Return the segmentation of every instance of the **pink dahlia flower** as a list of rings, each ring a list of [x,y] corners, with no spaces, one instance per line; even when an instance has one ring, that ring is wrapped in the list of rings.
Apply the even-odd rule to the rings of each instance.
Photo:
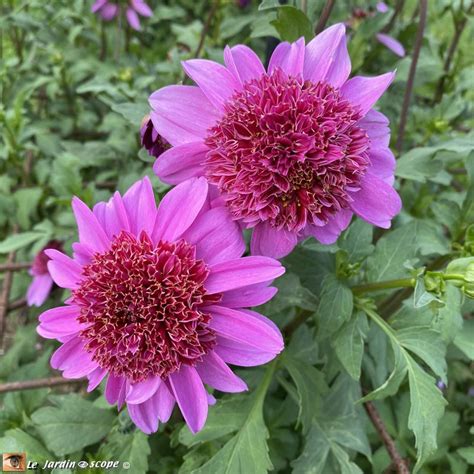
[[[47,263],[50,260],[45,251],[49,249],[54,249],[58,251],[62,251],[62,243],[58,241],[52,240],[37,254],[29,271],[29,272],[33,279],[27,291],[27,302],[28,306],[41,306],[47,299],[53,287],[53,280],[48,270]]]
[[[144,0],[128,0],[125,13],[128,23],[134,30],[141,30],[139,15],[146,17],[151,17],[153,13],[149,6],[145,2]],[[96,0],[92,6],[91,11],[98,14],[104,21],[112,21],[121,11],[121,7],[118,2],[107,0]]]
[[[126,405],[133,422],[145,433],[156,432],[159,421],[166,422],[177,403],[191,431],[198,432],[205,423],[209,404],[215,403],[215,398],[206,391],[204,384],[224,392],[240,392],[247,389],[245,382],[234,374],[227,364],[254,366],[270,362],[283,348],[282,336],[273,322],[258,313],[244,308],[259,305],[271,299],[277,290],[269,284],[285,271],[278,261],[267,257],[242,257],[245,247],[239,227],[230,217],[224,206],[210,208],[207,181],[202,177],[183,182],[167,194],[157,209],[150,180],[145,178],[131,187],[123,197],[117,192],[107,203],[99,202],[92,211],[78,198],[73,199],[72,205],[78,226],[79,242],[73,244],[73,259],[55,250],[45,251],[50,258],[48,268],[56,284],[72,291],[65,305],[43,312],[37,332],[44,337],[58,339],[62,344],[52,356],[51,365],[67,378],[88,377],[90,392],[106,377],[105,397],[110,404]]]
[[[347,50],[344,24],[337,24],[322,32],[306,46],[303,38],[291,44],[283,41],[274,51],[266,71],[254,51],[243,45],[226,48],[224,54],[225,66],[208,60],[196,59],[182,63],[186,72],[198,86],[166,86],[150,96],[151,116],[155,129],[173,146],[158,158],[154,166],[155,173],[165,182],[175,184],[194,176],[205,176],[219,191],[233,218],[246,228],[253,228],[251,244],[252,253],[280,258],[288,254],[301,239],[312,236],[325,244],[333,243],[348,225],[354,213],[373,224],[385,228],[390,227],[391,219],[400,211],[401,201],[393,187],[395,160],[389,146],[390,131],[388,118],[372,108],[393,80],[395,74],[391,72],[375,77],[349,77],[351,65]]]

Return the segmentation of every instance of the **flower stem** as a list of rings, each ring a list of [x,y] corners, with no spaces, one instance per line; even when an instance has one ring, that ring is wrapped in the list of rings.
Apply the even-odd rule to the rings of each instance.
[[[375,282],[353,286],[352,289],[353,293],[357,295],[363,294],[368,292],[377,291],[388,289],[408,288],[413,288],[416,282],[415,278],[407,278],[403,279],[399,279],[377,282]]]

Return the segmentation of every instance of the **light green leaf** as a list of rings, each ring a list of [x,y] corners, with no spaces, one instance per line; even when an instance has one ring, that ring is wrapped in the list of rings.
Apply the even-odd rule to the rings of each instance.
[[[74,394],[50,397],[57,403],[58,407],[44,407],[33,413],[32,420],[45,443],[46,447],[59,456],[72,453],[101,440],[111,429],[115,416],[111,411],[97,408],[91,403]]]
[[[354,221],[343,235],[339,242],[339,247],[347,252],[349,261],[354,262],[362,259],[371,254],[374,250],[374,246],[372,245],[373,231],[373,226],[360,219]]]
[[[322,287],[321,296],[318,309],[315,315],[319,326],[319,333],[322,337],[326,337],[334,333],[341,327],[344,322],[349,320],[351,316],[353,308],[353,298],[352,291],[343,283],[337,279],[335,275],[331,274],[324,279]]]
[[[368,328],[366,315],[362,312],[356,312],[349,321],[345,323],[336,334],[332,341],[332,345],[340,361],[351,377],[356,380],[360,379],[362,358],[364,351],[364,341]]]
[[[263,418],[263,403],[276,366],[274,361],[268,368],[263,379],[256,392],[249,397],[241,397],[244,409],[239,411],[234,410],[230,420],[223,419],[217,421],[216,416],[209,417],[204,428],[197,436],[199,442],[215,438],[217,432],[219,437],[225,434],[224,424],[228,421],[231,429],[227,428],[227,433],[237,430],[235,434],[209,461],[199,468],[191,472],[195,474],[213,473],[232,474],[239,474],[243,472],[262,474],[273,468],[269,457],[267,441],[269,434]],[[182,442],[189,440],[189,436],[181,432],[179,437]],[[193,445],[197,443],[193,439],[189,445]],[[217,430],[212,425],[217,422]],[[219,416],[222,418],[222,409]],[[211,409],[210,414],[215,411]]]
[[[44,238],[45,234],[37,232],[25,232],[12,235],[8,236],[6,239],[0,242],[0,254],[3,254],[11,252],[27,246],[34,242]]]
[[[26,452],[30,458],[35,460],[37,462],[41,463],[53,458],[53,456],[44,446],[40,441],[31,435],[20,429],[16,428],[5,432],[5,436],[0,439],[0,452]]]
[[[466,447],[462,448],[459,448],[457,451],[458,454],[467,461],[469,465],[474,465],[474,447]]]
[[[294,7],[285,5],[278,8],[277,19],[271,22],[278,32],[281,40],[286,41],[293,42],[304,36],[307,41],[310,41],[314,35],[311,22],[302,10]]]
[[[463,325],[462,331],[458,333],[454,340],[454,345],[463,352],[466,356],[472,360],[474,360],[474,320],[464,320]]]
[[[145,115],[149,114],[150,110],[150,106],[145,103],[120,103],[112,105],[112,110],[122,115],[125,119],[138,128],[140,125]]]

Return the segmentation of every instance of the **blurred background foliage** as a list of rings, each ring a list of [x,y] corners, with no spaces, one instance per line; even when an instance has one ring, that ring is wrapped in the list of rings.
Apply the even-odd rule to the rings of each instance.
[[[474,141],[472,136],[474,80],[472,6],[469,1],[430,0],[403,143],[398,154],[397,183],[405,207],[389,232],[355,221],[334,246],[323,246],[308,240],[283,262],[289,271],[278,283],[280,294],[261,311],[285,329],[287,348],[276,364],[262,368],[238,371],[251,388],[246,395],[220,397],[203,431],[193,437],[177,415],[155,435],[147,437],[133,427],[125,411],[118,414],[96,393],[87,395],[80,384],[0,394],[0,451],[27,451],[29,459],[117,460],[130,462],[132,473],[259,473],[263,472],[330,473],[388,472],[394,465],[360,398],[373,402],[400,455],[418,472],[462,474],[473,471],[474,367],[474,303],[465,296],[472,288],[472,270],[465,269],[465,284],[454,286],[443,277],[447,265],[455,259],[474,257]],[[142,32],[134,32],[123,22],[104,23],[90,12],[91,2],[84,0],[3,0],[0,5],[0,265],[14,255],[17,262],[28,262],[52,238],[63,240],[66,252],[77,234],[69,204],[74,194],[90,205],[126,188],[144,174],[151,176],[157,194],[168,188],[151,174],[152,159],[139,145],[140,120],[148,111],[147,98],[155,89],[184,80],[180,61],[198,55],[220,61],[225,44],[248,43],[265,61],[278,40],[310,39],[326,3],[334,3],[327,25],[348,21],[353,74],[373,75],[397,68],[397,79],[377,105],[391,120],[394,148],[418,26],[419,2],[412,0],[388,2],[388,13],[376,13],[376,2],[301,0],[282,5],[276,0],[222,1],[215,7],[211,0],[149,0],[155,16],[142,21]],[[27,380],[51,376],[48,359],[56,344],[39,339],[35,331],[38,313],[59,303],[65,295],[57,288],[42,308],[27,308],[21,303],[31,279],[26,270],[14,273],[8,302],[15,304],[5,317],[0,362],[0,382]],[[386,29],[403,44],[408,54],[401,59],[377,42],[375,34]],[[370,283],[396,279],[412,279],[416,287],[371,292]],[[4,286],[9,272],[1,272]]]

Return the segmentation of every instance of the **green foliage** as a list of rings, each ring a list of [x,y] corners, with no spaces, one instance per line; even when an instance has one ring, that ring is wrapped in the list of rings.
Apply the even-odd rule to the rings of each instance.
[[[474,463],[472,441],[474,413],[472,402],[474,346],[474,160],[472,99],[472,20],[465,11],[469,2],[429,2],[428,20],[419,57],[402,150],[397,154],[396,187],[403,199],[403,210],[388,229],[379,229],[356,217],[332,246],[307,239],[282,261],[287,273],[275,282],[279,294],[257,310],[272,319],[284,333],[285,349],[277,360],[261,368],[236,369],[250,389],[246,394],[213,393],[217,400],[202,431],[194,436],[183,423],[177,408],[170,421],[149,437],[135,428],[126,411],[109,408],[101,386],[89,395],[77,385],[0,393],[0,452],[26,451],[29,460],[119,460],[116,472],[173,474],[206,473],[383,473],[393,464],[384,444],[362,406],[372,400],[387,431],[412,472],[427,474],[467,474]],[[146,100],[155,89],[184,80],[180,62],[195,56],[222,62],[222,48],[240,43],[250,46],[266,64],[276,41],[311,40],[325,2],[256,0],[243,9],[233,1],[221,2],[208,24],[209,0],[149,0],[155,15],[142,21],[142,32],[133,32],[125,23],[103,22],[90,12],[91,0],[10,0],[1,4],[0,107],[0,266],[13,251],[17,262],[31,261],[50,239],[60,239],[69,255],[77,232],[69,203],[75,194],[89,205],[108,199],[116,189],[122,192],[141,176],[149,175],[160,199],[169,188],[152,174],[153,159],[139,144],[140,122],[150,110]],[[388,14],[377,13],[374,3],[341,1],[335,2],[327,23],[347,22],[353,74],[371,76],[397,69],[396,80],[375,107],[389,117],[394,149],[417,31],[417,2],[407,1],[392,26],[393,3]],[[52,376],[49,360],[58,343],[40,338],[35,331],[39,314],[69,296],[56,287],[43,308],[24,308],[8,311],[4,335],[5,353],[0,356],[0,384]],[[405,46],[407,57],[399,58],[378,43],[375,36],[384,27]],[[26,270],[14,273],[9,302],[22,300],[31,281]],[[448,71],[445,66],[455,31],[466,20]],[[89,468],[82,471],[95,474],[101,470]]]

